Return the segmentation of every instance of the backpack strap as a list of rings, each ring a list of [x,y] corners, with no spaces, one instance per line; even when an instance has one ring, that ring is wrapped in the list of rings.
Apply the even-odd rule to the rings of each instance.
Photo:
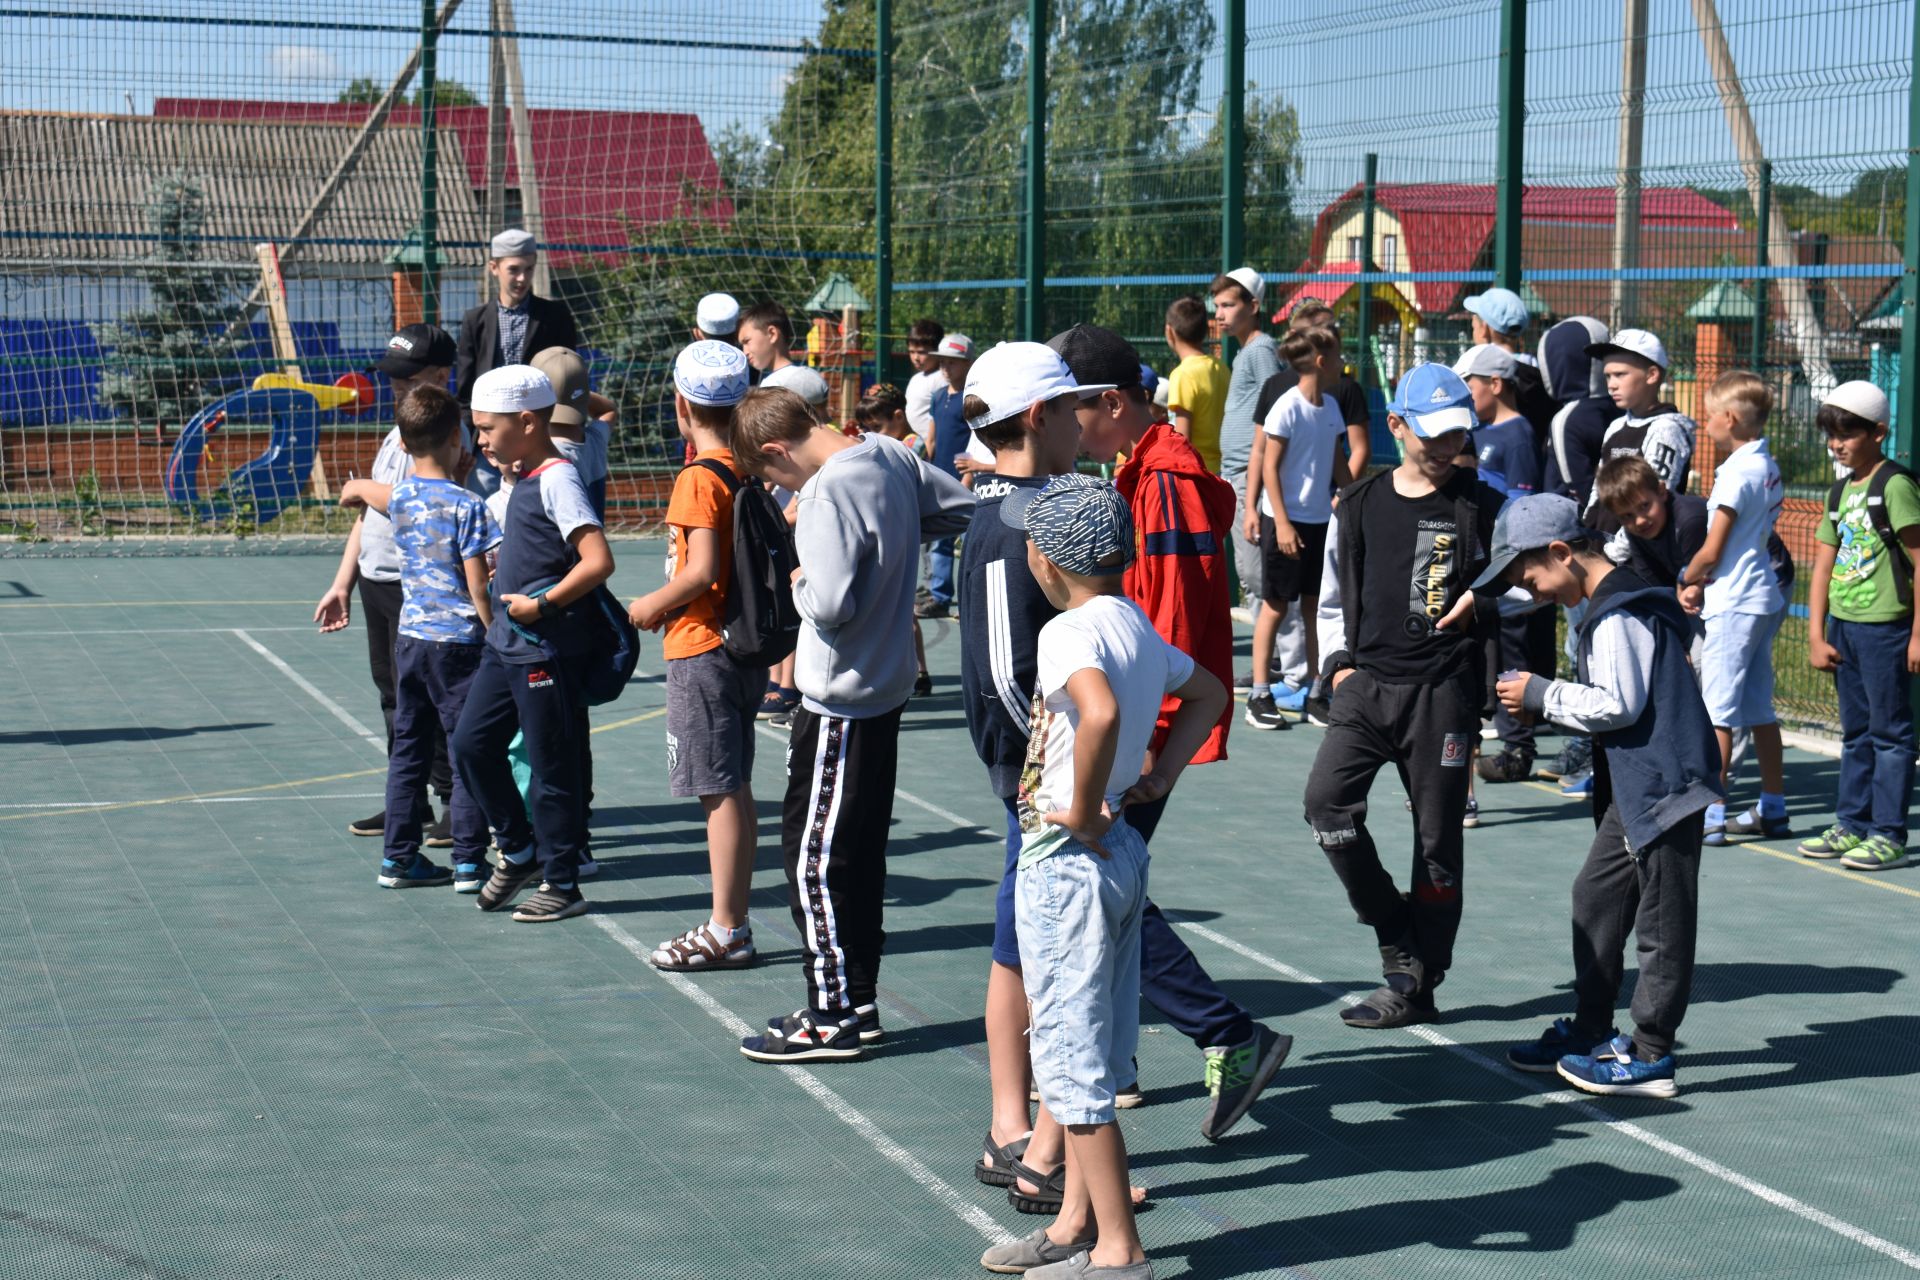
[[[1911,558],[1893,526],[1885,501],[1886,488],[1895,477],[1906,476],[1910,478],[1912,473],[1891,459],[1885,459],[1869,481],[1866,504],[1871,526],[1886,546],[1892,551],[1901,570],[1896,576],[1898,598],[1903,609],[1911,610],[1914,604],[1912,585],[1913,566]]]
[[[746,482],[724,464],[720,463],[717,459],[708,458],[706,459],[697,459],[688,467],[698,467],[709,471],[720,478],[727,488],[730,495],[736,495]]]

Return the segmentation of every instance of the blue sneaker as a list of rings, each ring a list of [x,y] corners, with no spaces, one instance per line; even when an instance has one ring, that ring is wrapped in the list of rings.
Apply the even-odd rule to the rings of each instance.
[[[458,863],[453,867],[452,880],[456,893],[467,894],[477,894],[488,880],[492,869],[489,863],[483,860],[475,863]]]
[[[1554,1021],[1550,1027],[1538,1040],[1514,1045],[1507,1052],[1507,1062],[1517,1070],[1539,1074],[1553,1074],[1561,1059],[1571,1054],[1589,1055],[1598,1047],[1609,1043],[1617,1033],[1613,1028],[1601,1035],[1593,1036],[1580,1031],[1570,1019],[1561,1018]]]
[[[377,882],[382,888],[406,888],[445,885],[454,878],[447,869],[433,864],[425,858],[416,856],[409,864],[404,866],[391,860],[382,860]]]
[[[1276,706],[1281,710],[1298,715],[1303,713],[1309,694],[1309,688],[1304,686],[1297,688],[1283,683],[1275,686],[1273,690],[1273,695]]]
[[[1592,794],[1593,782],[1591,769],[1562,779],[1560,792],[1563,796],[1571,798],[1590,798]]]
[[[1641,1061],[1634,1057],[1632,1037],[1623,1035],[1614,1038],[1591,1055],[1574,1054],[1563,1058],[1557,1066],[1558,1074],[1579,1090],[1594,1094],[1662,1098],[1677,1096],[1674,1056],[1670,1053],[1653,1062]]]

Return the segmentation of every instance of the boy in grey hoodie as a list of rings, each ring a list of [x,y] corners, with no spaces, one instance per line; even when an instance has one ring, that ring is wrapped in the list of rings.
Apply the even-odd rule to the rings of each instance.
[[[913,597],[921,542],[962,533],[971,521],[975,498],[953,478],[928,467],[902,444],[877,434],[853,437],[819,425],[803,399],[785,389],[763,388],[749,393],[734,410],[733,444],[739,466],[797,494],[795,605],[802,619],[794,673],[802,704],[793,716],[781,834],[794,921],[801,936],[808,994],[806,1007],[770,1021],[766,1034],[744,1038],[741,1053],[757,1061],[792,1062],[857,1058],[881,1033],[875,1000],[881,949],[886,844],[892,809],[901,711],[915,684]]]

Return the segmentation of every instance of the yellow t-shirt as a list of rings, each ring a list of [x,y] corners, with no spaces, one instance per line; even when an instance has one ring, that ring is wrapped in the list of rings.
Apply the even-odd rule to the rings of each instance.
[[[1185,412],[1192,420],[1191,442],[1212,472],[1218,473],[1221,465],[1220,433],[1230,376],[1227,365],[1210,355],[1194,355],[1183,359],[1170,375],[1169,412]]]

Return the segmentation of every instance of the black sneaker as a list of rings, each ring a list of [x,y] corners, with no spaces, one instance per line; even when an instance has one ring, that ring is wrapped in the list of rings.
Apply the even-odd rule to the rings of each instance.
[[[1504,783],[1525,781],[1531,778],[1533,770],[1533,756],[1507,747],[1493,756],[1482,756],[1478,762],[1477,771],[1480,778],[1488,783]]]
[[[923,601],[915,602],[914,617],[931,620],[948,618],[951,613],[951,604],[929,596]]]
[[[483,911],[494,911],[503,907],[528,883],[539,875],[539,858],[530,851],[526,861],[518,864],[508,861],[504,854],[492,869],[490,877],[478,893],[477,906]]]
[[[1252,728],[1262,730],[1286,730],[1291,728],[1291,723],[1279,710],[1271,692],[1249,695],[1245,705],[1243,719]]]
[[[423,842],[425,846],[437,848],[452,848],[454,843],[451,827],[450,807],[441,812],[440,817],[425,830]]]
[[[530,923],[551,923],[585,914],[589,905],[576,887],[558,891],[543,882],[537,892],[513,912],[512,919],[517,922]]]
[[[385,832],[385,812],[383,810],[373,816],[354,822],[349,823],[347,829],[351,835],[361,837],[383,837]]]
[[[931,696],[933,692],[933,681],[930,673],[920,672],[916,678],[913,688],[912,696],[917,697]]]
[[[860,1036],[860,1019],[855,1015],[836,1021],[829,1015],[803,1009],[778,1020],[777,1026],[770,1023],[766,1034],[742,1038],[740,1052],[754,1061],[781,1063],[859,1059],[865,1053]]]
[[[454,876],[449,869],[435,865],[423,857],[416,856],[405,866],[389,860],[383,860],[377,879],[379,886],[387,888],[407,888],[445,885],[452,882]]]
[[[858,1021],[859,1039],[863,1044],[877,1043],[884,1038],[884,1032],[879,1019],[877,1005],[870,1004],[856,1007],[853,1012]],[[767,1025],[770,1032],[777,1032],[788,1019],[785,1015],[768,1019]]]
[[[1292,1046],[1292,1037],[1273,1032],[1264,1026],[1256,1026],[1254,1036],[1240,1046],[1206,1049],[1205,1082],[1212,1097],[1201,1126],[1202,1135],[1209,1141],[1218,1141],[1240,1120],[1286,1059]]]
[[[1590,768],[1592,757],[1592,740],[1584,735],[1567,738],[1561,751],[1541,772],[1549,778],[1560,779],[1578,776]]]
[[[1330,701],[1326,696],[1308,697],[1305,703],[1303,720],[1308,724],[1321,727],[1329,727],[1331,722]]]

